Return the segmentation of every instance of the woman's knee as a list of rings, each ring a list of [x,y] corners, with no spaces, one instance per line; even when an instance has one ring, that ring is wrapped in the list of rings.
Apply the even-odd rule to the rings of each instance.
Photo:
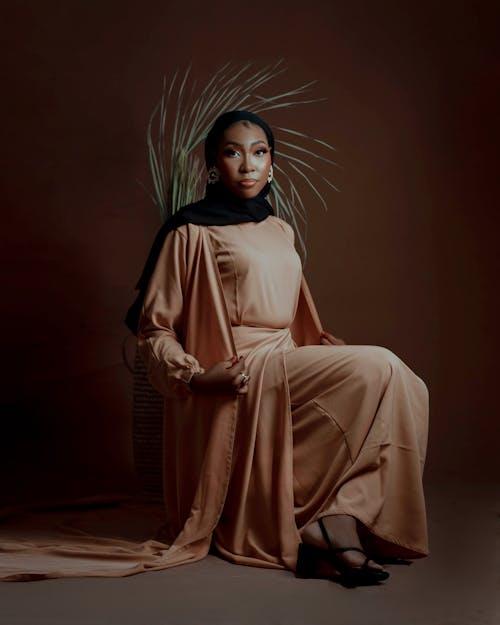
[[[375,383],[387,383],[393,374],[401,365],[401,361],[393,352],[386,348],[378,346],[363,346],[356,355],[354,366],[354,371],[355,375],[368,385]]]

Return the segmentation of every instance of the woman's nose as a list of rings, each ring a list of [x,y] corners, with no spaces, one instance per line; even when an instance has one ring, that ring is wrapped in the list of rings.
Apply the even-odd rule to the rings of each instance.
[[[253,171],[254,167],[250,156],[246,155],[247,156],[243,156],[242,163],[241,161],[240,169],[242,172],[246,172]]]

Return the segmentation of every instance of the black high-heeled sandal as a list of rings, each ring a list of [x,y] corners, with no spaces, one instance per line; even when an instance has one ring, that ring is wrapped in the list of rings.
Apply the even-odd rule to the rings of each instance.
[[[296,572],[296,577],[303,578],[313,578],[330,579],[348,587],[377,584],[387,579],[390,575],[387,571],[376,569],[367,565],[370,559],[363,550],[357,547],[350,547],[334,548],[322,520],[318,518],[318,523],[323,537],[328,547],[328,551],[303,543],[299,544]],[[338,555],[348,551],[356,551],[362,553],[366,558],[362,565],[353,567],[346,564]]]

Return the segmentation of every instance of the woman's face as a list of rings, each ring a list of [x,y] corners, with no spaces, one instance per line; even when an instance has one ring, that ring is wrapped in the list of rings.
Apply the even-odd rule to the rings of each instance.
[[[219,171],[222,184],[238,197],[246,199],[254,197],[260,193],[266,184],[271,164],[271,151],[267,141],[266,135],[262,128],[247,121],[242,121],[229,126],[225,131],[219,144],[216,161],[216,165]]]

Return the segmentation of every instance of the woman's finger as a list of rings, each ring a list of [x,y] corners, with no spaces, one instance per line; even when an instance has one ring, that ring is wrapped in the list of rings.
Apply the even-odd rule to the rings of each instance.
[[[334,335],[327,331],[322,331],[321,335],[320,342],[323,345],[345,345],[345,341],[342,339],[335,337]]]
[[[242,387],[248,384],[250,380],[251,376],[245,371],[242,371],[239,376],[240,382],[240,386]]]
[[[242,390],[248,388],[248,383],[250,379],[250,375],[245,371],[241,371],[238,375],[233,378],[232,383],[234,389],[238,394]]]
[[[236,356],[232,356],[229,360],[225,361],[225,368],[228,369],[234,366],[237,361],[238,361],[238,357]]]
[[[245,367],[245,361],[243,357],[241,357],[233,366],[231,369],[231,372],[235,378],[244,371]]]

